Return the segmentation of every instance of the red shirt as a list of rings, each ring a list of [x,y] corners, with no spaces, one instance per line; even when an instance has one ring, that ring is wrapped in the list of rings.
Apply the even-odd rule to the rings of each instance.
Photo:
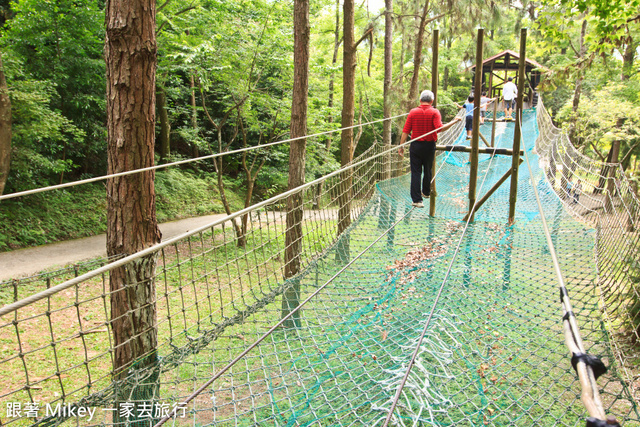
[[[441,115],[439,111],[430,105],[420,105],[420,106],[411,110],[408,116],[402,132],[407,133],[411,139],[419,137],[418,141],[437,141],[438,137],[437,132],[433,132],[432,134],[422,137],[420,136],[429,132],[442,127]]]

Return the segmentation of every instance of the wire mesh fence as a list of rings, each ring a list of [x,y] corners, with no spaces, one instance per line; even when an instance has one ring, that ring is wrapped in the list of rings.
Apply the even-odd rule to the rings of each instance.
[[[109,270],[136,261],[125,258],[62,283],[16,285],[15,281],[0,289],[3,305],[51,288],[59,291],[0,317],[0,369],[8,374],[0,387],[3,425],[54,425],[71,422],[86,425],[152,425],[165,415],[175,425],[268,426],[319,425],[382,425],[440,284],[447,278],[441,300],[393,419],[394,425],[539,425],[582,426],[585,416],[579,386],[563,341],[557,289],[529,182],[535,182],[552,223],[554,240],[588,351],[601,356],[612,369],[599,380],[606,410],[631,425],[639,423],[638,409],[622,366],[638,355],[617,356],[620,345],[613,340],[627,333],[627,324],[614,324],[613,335],[602,326],[601,303],[614,296],[617,285],[602,279],[602,264],[619,262],[600,238],[610,232],[601,219],[594,229],[575,219],[574,201],[562,195],[561,187],[549,185],[547,169],[521,170],[516,225],[506,226],[508,188],[500,188],[476,215],[476,221],[463,233],[469,166],[464,153],[446,153],[439,155],[437,213],[431,218],[427,209],[412,209],[406,165],[377,144],[355,161],[350,176],[352,186],[344,186],[344,172],[324,178],[303,189],[304,211],[300,274],[285,279],[286,197],[276,198],[156,247],[153,305],[157,346],[148,355],[155,363],[142,360],[118,373],[113,371],[114,357]],[[545,120],[545,112],[526,111],[524,118],[525,149],[531,150],[540,130],[536,149],[544,167],[544,145],[561,137]],[[479,194],[487,190],[511,165],[511,157],[480,155]],[[300,290],[300,301],[316,293],[297,313],[295,327],[272,328],[283,316],[282,294],[296,285]],[[496,130],[496,146],[511,147],[513,124],[502,122]],[[350,200],[350,226],[338,236],[340,197]],[[460,125],[441,135],[439,144],[465,143]],[[216,375],[218,379],[195,395],[195,391]],[[127,321],[136,322],[137,311],[128,313]],[[454,255],[455,242],[461,239],[460,252]],[[488,137],[491,122],[480,129]],[[553,150],[563,153],[559,142]]]

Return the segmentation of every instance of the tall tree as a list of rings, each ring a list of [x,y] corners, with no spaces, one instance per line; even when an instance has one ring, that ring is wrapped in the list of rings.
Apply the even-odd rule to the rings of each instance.
[[[343,9],[343,98],[341,128],[341,167],[347,166],[353,159],[353,125],[355,109],[355,75],[357,47],[355,41],[355,7],[354,0],[344,0]],[[352,170],[346,170],[341,175],[341,184],[339,188],[338,235],[342,234],[351,224]],[[345,261],[349,256],[349,246],[348,237],[344,236],[340,241],[340,247],[337,253],[338,259]]]
[[[425,29],[427,24],[443,16],[443,13],[434,17],[429,17],[430,8],[430,4],[429,0],[426,0],[421,14],[414,48],[413,65],[413,72],[407,99],[407,108],[415,103],[418,96],[418,85],[419,73],[422,62],[422,55]]]
[[[288,190],[294,189],[304,184],[305,168],[306,137],[307,131],[307,110],[310,30],[309,17],[309,0],[295,0],[294,5],[294,78],[290,134],[292,138],[301,138],[290,143]],[[292,194],[287,200],[287,207],[285,245],[285,278],[294,277],[300,270],[300,255],[302,251],[302,245],[303,195],[302,191]],[[297,282],[283,294],[282,307],[282,312],[285,316],[299,304],[299,284]],[[288,321],[289,326],[296,326],[296,319]],[[299,312],[293,317],[298,319]]]
[[[370,26],[358,41],[355,40],[355,5],[354,0],[345,0],[343,6],[343,18],[344,22],[343,39],[343,100],[341,125],[343,129],[341,135],[341,167],[347,166],[353,159],[354,148],[353,125],[355,113],[355,84],[357,57],[356,53],[359,44],[374,30]],[[347,229],[351,223],[351,211],[350,207],[352,190],[352,173],[349,169],[341,175],[342,184],[340,189],[338,223],[338,235]],[[344,245],[342,252],[348,256],[348,241],[342,240]]]
[[[157,105],[157,114],[159,117],[160,130],[159,128],[160,156],[161,162],[167,162],[170,155],[170,137],[171,125],[169,121],[169,117],[167,107],[167,100],[166,91],[164,87],[158,84],[156,93]]]
[[[11,136],[12,132],[11,123],[11,105],[8,88],[4,72],[1,53],[0,54],[0,195],[3,194],[6,182],[9,174],[11,157]]]
[[[393,36],[393,21],[392,17],[393,9],[393,0],[385,0],[385,28],[384,51],[384,83],[383,106],[383,115],[385,119],[391,118],[391,99],[392,71],[392,58]],[[391,135],[391,120],[384,120],[383,128],[383,142],[385,149],[390,148],[392,144]],[[388,156],[385,163],[386,164],[384,176],[387,180],[390,176],[390,156]]]
[[[333,123],[333,114],[332,110],[334,105],[334,90],[335,68],[338,58],[339,48],[341,43],[340,34],[340,0],[336,0],[335,9],[336,7],[335,21],[333,54],[331,63],[332,67],[329,85],[329,99],[328,104],[329,110],[328,123]],[[328,152],[331,147],[332,139],[333,141],[332,135],[329,135],[326,142],[326,148]]]
[[[108,170],[109,174],[153,166],[154,161],[155,95],[157,51],[155,33],[156,3],[152,0],[106,0],[106,31],[105,50],[107,86]],[[157,334],[155,288],[156,255],[148,255],[122,267],[112,270],[110,274],[111,310],[114,356],[114,370],[118,380],[128,375],[134,362],[136,369],[148,369],[154,372],[157,364]],[[107,252],[109,256],[131,255],[161,241],[161,236],[156,217],[154,179],[154,171],[149,171],[128,176],[109,179],[107,183]],[[136,386],[136,397],[142,402],[154,396],[156,372],[149,380],[149,384]],[[119,392],[115,399],[128,399],[132,390],[125,385]]]
[[[76,173],[103,174],[106,167],[104,138],[105,134],[104,60],[103,55],[104,33],[104,10],[91,0],[61,0],[51,1],[26,0],[13,3],[14,18],[7,21],[7,25],[3,28],[2,41],[11,52],[11,57],[20,61],[22,69],[20,80],[37,80],[40,87],[47,85],[53,89],[48,96],[48,107],[67,121],[56,140],[38,141],[34,148],[37,152],[53,161],[59,161],[55,171],[58,175],[58,181],[72,171]],[[14,144],[17,149],[24,145],[18,137]],[[14,105],[14,122],[21,121]],[[69,124],[73,125],[75,129],[70,133]],[[17,81],[12,77],[12,88]]]

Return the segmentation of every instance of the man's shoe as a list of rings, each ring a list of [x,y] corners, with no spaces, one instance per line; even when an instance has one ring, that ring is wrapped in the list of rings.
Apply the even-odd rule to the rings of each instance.
[[[413,202],[412,205],[414,207],[420,208],[424,208],[424,204],[421,202]]]
[[[423,199],[425,199],[430,198],[430,194],[426,194],[426,196],[423,192],[422,195]]]

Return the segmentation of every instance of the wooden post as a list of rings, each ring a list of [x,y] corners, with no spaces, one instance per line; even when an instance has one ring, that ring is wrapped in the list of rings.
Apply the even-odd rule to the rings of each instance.
[[[474,215],[479,209],[488,199],[507,179],[512,173],[512,169],[509,169],[494,185],[481,199],[476,202],[474,209]],[[469,212],[463,217],[462,222],[466,222],[469,216]],[[519,163],[522,163],[523,159],[519,159]]]
[[[499,100],[497,98],[493,103],[493,119],[491,137],[491,142],[490,146],[495,148],[495,133],[496,127],[497,109]]]
[[[520,152],[520,147],[522,116],[522,110],[524,83],[524,78],[518,78],[518,88],[516,112],[515,123],[513,147],[514,152]],[[515,210],[517,194],[519,159],[515,156],[512,157],[512,166],[511,185],[509,199],[509,208],[508,221],[510,225],[514,223],[515,219]],[[518,75],[523,77],[524,73],[526,56],[526,43],[527,29],[522,27],[520,37],[520,54]]]
[[[493,80],[494,68],[495,60],[491,62],[491,63],[488,86],[489,91],[488,92],[488,96],[489,98],[493,98]]]
[[[433,108],[436,108],[438,83],[438,63],[439,31],[440,30],[436,29],[433,31],[432,52],[432,72],[431,89],[434,94]],[[429,215],[433,217],[435,216],[436,204],[436,198],[437,194],[436,189],[435,175],[436,167],[436,156],[434,155],[432,166],[432,177],[430,197],[429,204],[430,204]]]
[[[474,218],[472,209],[476,201],[476,189],[477,183],[478,161],[480,114],[481,97],[482,77],[481,73],[482,65],[484,28],[479,28],[477,37],[476,60],[476,65],[474,79],[474,109],[471,145],[472,149],[470,155],[469,202],[469,207],[470,221],[473,222]]]
[[[479,136],[482,140],[486,146],[490,148],[491,146],[484,136],[480,133],[479,132]],[[495,125],[495,122],[494,123]]]

